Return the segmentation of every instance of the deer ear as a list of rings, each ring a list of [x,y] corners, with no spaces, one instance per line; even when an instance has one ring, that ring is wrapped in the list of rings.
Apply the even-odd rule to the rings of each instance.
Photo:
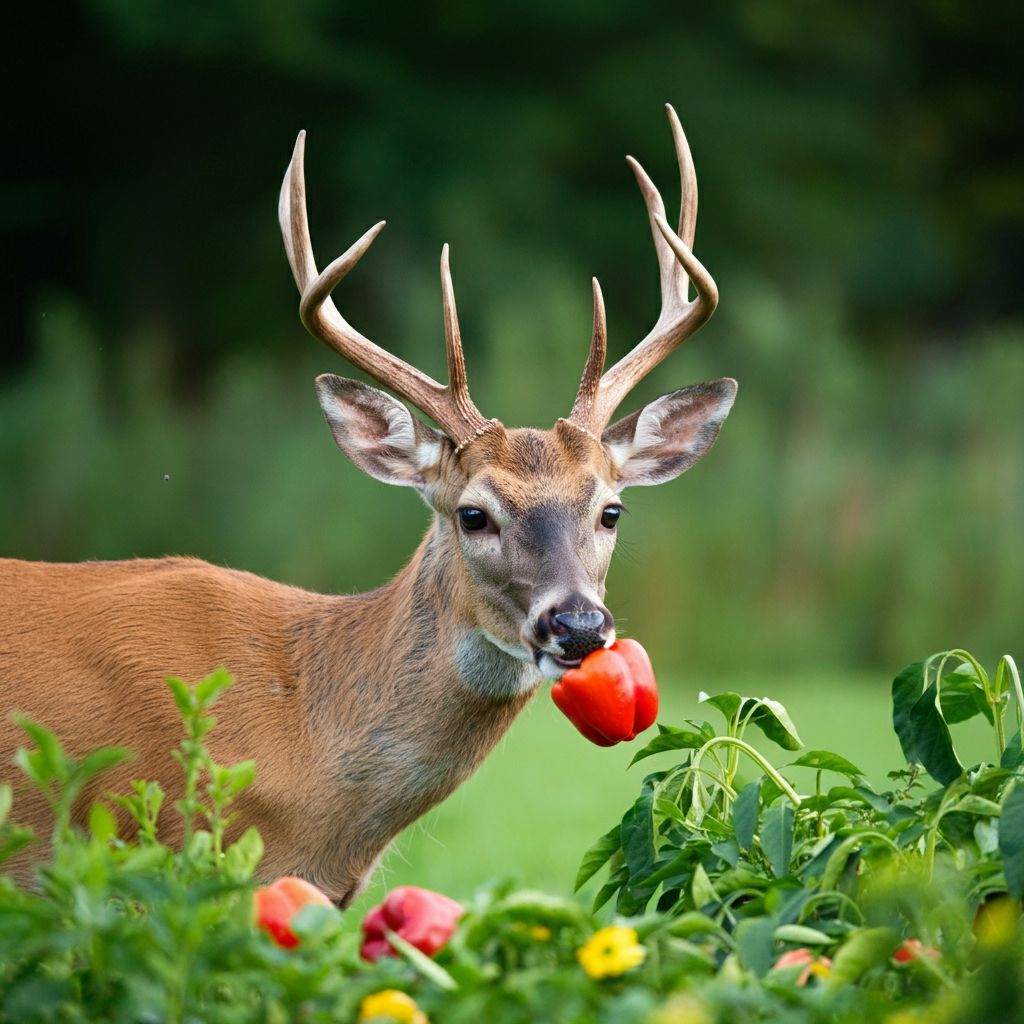
[[[406,406],[389,395],[363,383],[325,373],[316,379],[316,387],[321,405],[337,444],[355,465],[374,478],[388,483],[424,489],[428,484],[424,474],[439,463],[444,442],[451,443],[443,433],[425,424],[411,413]]]
[[[660,398],[607,428],[602,435],[602,442],[614,465],[617,487],[658,484],[676,477],[690,467],[710,449],[733,403],[738,385],[731,378],[723,378],[716,381],[692,385]]]

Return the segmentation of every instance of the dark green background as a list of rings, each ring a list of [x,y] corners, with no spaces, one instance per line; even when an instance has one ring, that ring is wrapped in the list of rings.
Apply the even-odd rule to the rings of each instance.
[[[632,493],[609,583],[609,606],[667,674],[869,668],[887,676],[936,649],[964,645],[985,659],[1024,651],[1024,433],[1022,7],[1019,2],[747,2],[341,3],[322,0],[86,0],[8,5],[0,35],[3,114],[0,400],[0,552],[55,560],[189,553],[305,586],[341,591],[372,588],[399,569],[425,527],[426,513],[415,495],[365,479],[335,450],[311,388],[316,372],[353,372],[304,334],[276,223],[276,195],[298,128],[308,129],[307,174],[313,242],[321,267],[380,217],[390,223],[336,299],[361,331],[443,380],[438,254],[449,241],[472,392],[480,409],[509,423],[547,426],[570,409],[590,338],[590,275],[600,277],[608,304],[611,358],[621,355],[653,324],[659,304],[656,266],[642,202],[623,155],[638,157],[676,210],[678,182],[663,103],[674,103],[692,144],[702,193],[695,252],[716,277],[723,298],[716,318],[627,398],[622,412],[680,385],[729,373],[741,381],[740,397],[713,453],[680,481]]]

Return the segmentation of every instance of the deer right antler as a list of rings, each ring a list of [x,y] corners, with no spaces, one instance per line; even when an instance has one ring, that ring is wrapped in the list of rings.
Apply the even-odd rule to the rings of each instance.
[[[682,196],[678,234],[674,232],[666,220],[664,203],[659,192],[637,161],[627,157],[639,183],[649,215],[660,268],[662,299],[661,313],[653,329],[637,346],[602,376],[606,345],[605,309],[599,285],[594,278],[594,328],[590,352],[576,400],[568,421],[595,436],[600,436],[615,410],[629,392],[648,372],[701,327],[711,316],[718,302],[718,290],[711,276],[691,252],[695,230],[697,207],[697,184],[692,158],[682,127],[672,106],[666,104],[680,169]],[[693,280],[698,296],[691,302],[688,297],[688,282]]]
[[[443,248],[441,260],[442,291],[449,381],[446,387],[361,335],[341,315],[329,295],[360,259],[386,222],[377,223],[318,276],[309,235],[305,196],[304,167],[305,131],[299,133],[282,186],[279,203],[279,220],[290,265],[301,295],[300,318],[311,334],[365,373],[392,390],[434,420],[458,446],[492,423],[478,412],[469,394],[449,266],[447,243]]]

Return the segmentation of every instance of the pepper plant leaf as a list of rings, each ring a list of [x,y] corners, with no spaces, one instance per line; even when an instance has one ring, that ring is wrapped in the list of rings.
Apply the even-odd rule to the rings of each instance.
[[[658,724],[659,735],[655,737],[643,748],[635,754],[630,763],[629,767],[641,760],[654,754],[670,750],[683,749],[699,749],[715,735],[714,731],[707,722],[692,722],[696,729],[684,729]]]
[[[733,803],[732,814],[732,824],[737,839],[741,847],[748,852],[751,848],[758,820],[759,802],[759,796],[763,779],[757,779],[744,786]]]
[[[912,664],[903,669],[895,678],[892,685],[893,715],[893,725],[898,737],[905,757],[908,763],[919,763],[920,759],[915,746],[915,732],[912,722],[912,713],[923,689],[925,670],[925,661],[920,661]]]
[[[827,983],[831,988],[856,982],[873,967],[885,963],[900,945],[900,937],[893,929],[882,927],[876,928],[863,928],[855,932],[839,950],[834,959],[833,967]]]
[[[775,923],[770,917],[758,917],[742,920],[736,928],[735,937],[739,958],[745,967],[760,977],[764,976],[775,961],[774,946],[774,937]]]
[[[956,755],[948,728],[937,706],[937,686],[932,682],[911,709],[909,718],[910,726],[913,732],[913,748],[921,764],[932,777],[943,785],[948,785],[962,775],[963,767]]]
[[[600,838],[585,852],[578,871],[573,891],[577,892],[612,856],[621,847],[620,834],[621,824],[616,824],[610,831]]]
[[[998,830],[999,849],[1003,859],[1003,870],[1010,896],[1015,901],[1020,901],[1024,892],[1024,787],[1019,786],[1010,792],[1003,804]]]
[[[881,814],[887,815],[892,811],[892,806],[886,798],[874,792],[866,786],[861,785],[854,787],[854,793],[869,806]]]
[[[984,697],[984,691],[973,671],[967,673],[961,669],[943,677],[940,693],[940,705],[942,716],[948,725],[967,721],[982,712],[992,724],[992,711]]]
[[[803,744],[787,711],[781,703],[767,698],[746,698],[741,709],[741,718],[749,717],[749,721],[758,727],[770,739],[785,750],[799,750]]]
[[[813,750],[807,752],[787,766],[799,766],[832,771],[847,776],[852,781],[863,776],[863,772],[848,760],[832,752],[823,750]]]
[[[653,872],[656,854],[654,842],[653,811],[653,792],[647,789],[635,802],[623,817],[620,827],[620,842],[631,878],[644,879]]]
[[[699,909],[719,902],[719,898],[703,866],[698,862],[694,870],[691,888],[691,893],[695,907]]]
[[[1001,768],[1014,769],[1020,766],[1024,761],[1024,749],[1022,749],[1022,743],[1021,732],[1018,730],[1011,738],[1004,749],[1000,763]]]
[[[697,699],[701,703],[707,703],[717,708],[725,717],[727,722],[732,722],[744,701],[738,694],[731,692],[726,692],[712,697],[702,691]]]
[[[794,829],[794,811],[788,800],[778,799],[764,812],[761,829],[761,845],[770,862],[775,878],[781,878],[788,874],[792,852]]]
[[[611,875],[595,896],[591,911],[595,913],[629,880],[629,869],[624,865]]]

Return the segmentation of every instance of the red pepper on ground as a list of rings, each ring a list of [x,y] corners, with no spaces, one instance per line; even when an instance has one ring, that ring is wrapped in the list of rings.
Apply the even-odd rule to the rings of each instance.
[[[833,964],[829,958],[815,954],[806,948],[800,948],[783,953],[774,964],[774,970],[782,970],[795,967],[803,968],[795,980],[796,986],[804,986],[812,978],[826,979],[830,976]]]
[[[301,941],[290,928],[291,920],[302,907],[310,903],[332,906],[331,900],[320,890],[302,879],[292,876],[284,876],[276,881],[269,887],[262,887],[255,890],[253,895],[254,917],[256,924],[268,933],[277,944],[286,948],[295,948]]]
[[[905,940],[892,956],[893,961],[900,964],[909,963],[927,956],[933,959],[940,959],[941,955],[939,951],[933,947],[925,947],[921,940],[912,938]]]
[[[392,931],[428,956],[432,956],[446,944],[455,930],[458,919],[466,912],[458,902],[436,892],[413,886],[400,886],[391,891],[382,903],[366,913],[361,926],[364,936],[359,955],[372,963],[383,955],[398,955],[385,936],[385,929]]]
[[[610,746],[624,740],[631,740],[654,723],[658,709],[658,691],[650,661],[643,647],[634,640],[624,639],[588,655],[577,669],[568,669],[552,687],[552,698],[556,705],[585,737],[598,745]]]

